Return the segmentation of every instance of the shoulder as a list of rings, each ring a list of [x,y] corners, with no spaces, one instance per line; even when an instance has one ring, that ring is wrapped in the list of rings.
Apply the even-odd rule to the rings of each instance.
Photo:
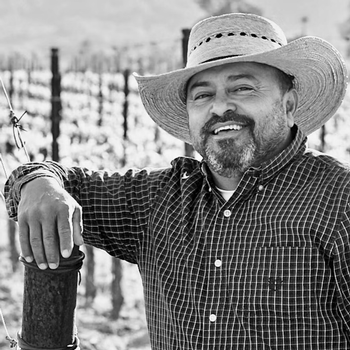
[[[315,164],[323,167],[329,169],[331,169],[337,172],[341,173],[345,175],[350,173],[350,164],[345,162],[342,162],[336,158],[332,156],[310,148],[306,148],[304,155],[306,158],[308,160],[315,163]]]
[[[350,195],[350,164],[340,161],[334,157],[324,153],[318,151],[313,149],[306,149],[304,154],[302,163],[305,167],[305,171],[309,171],[311,175],[322,178],[325,185],[328,184],[334,187],[338,187],[342,192],[347,188]]]

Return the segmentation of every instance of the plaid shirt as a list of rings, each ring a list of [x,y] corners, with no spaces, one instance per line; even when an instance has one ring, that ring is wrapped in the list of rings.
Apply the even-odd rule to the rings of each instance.
[[[143,281],[147,318],[152,348],[161,350],[218,349],[350,349],[350,239],[350,170],[332,158],[306,149],[305,137],[299,130],[292,144],[280,154],[258,169],[250,169],[245,173],[232,197],[226,203],[216,190],[203,164],[192,159],[180,158],[173,161],[171,168],[159,170],[131,170],[122,176],[118,173],[94,172],[79,168],[65,168],[55,163],[34,163],[21,167],[12,174],[5,189],[10,216],[15,218],[20,186],[34,177],[43,175],[56,176],[83,207],[85,241],[118,257],[138,265]]]

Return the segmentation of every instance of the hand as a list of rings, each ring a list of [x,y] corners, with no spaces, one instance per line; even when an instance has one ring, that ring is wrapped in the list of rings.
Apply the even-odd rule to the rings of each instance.
[[[34,258],[40,270],[49,267],[53,269],[58,268],[61,253],[63,258],[68,258],[71,254],[74,244],[79,245],[83,244],[82,234],[82,214],[80,205],[74,199],[54,178],[48,177],[40,177],[29,182],[22,187],[21,194],[21,199],[18,208],[18,214],[19,236],[22,255],[26,261],[32,262]]]

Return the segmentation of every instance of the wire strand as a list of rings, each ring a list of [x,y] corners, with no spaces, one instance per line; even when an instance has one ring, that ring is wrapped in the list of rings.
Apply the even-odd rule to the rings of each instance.
[[[11,102],[8,95],[4,84],[2,78],[1,80],[1,76],[0,79],[1,83],[6,99],[9,106],[11,112],[12,111],[13,113],[13,109],[12,107]]]
[[[19,119],[18,119],[15,114],[14,110],[13,110],[11,102],[4,84],[0,76],[0,80],[4,94],[6,98],[10,111],[10,119],[13,129],[14,138],[16,145],[18,149],[23,149],[26,156],[28,162],[30,162],[30,158],[26,148],[25,143],[23,140],[21,133],[21,128],[23,131],[23,129],[19,123],[19,122],[26,112],[25,111]],[[16,132],[17,134],[17,139],[16,136]],[[18,142],[17,140],[18,137]]]
[[[7,180],[8,176],[8,175],[4,161],[2,156],[0,152],[0,160],[4,174]]]
[[[17,341],[9,335],[9,334],[4,317],[1,307],[0,308],[0,317],[2,321],[6,334],[6,341],[7,339],[10,343],[10,348],[13,348],[17,346]]]

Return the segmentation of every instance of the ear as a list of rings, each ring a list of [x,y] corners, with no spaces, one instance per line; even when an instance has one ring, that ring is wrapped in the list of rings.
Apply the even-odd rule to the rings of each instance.
[[[290,90],[284,94],[283,99],[283,104],[285,108],[287,119],[287,124],[291,129],[294,125],[294,116],[298,106],[298,94],[296,90],[292,89]]]

